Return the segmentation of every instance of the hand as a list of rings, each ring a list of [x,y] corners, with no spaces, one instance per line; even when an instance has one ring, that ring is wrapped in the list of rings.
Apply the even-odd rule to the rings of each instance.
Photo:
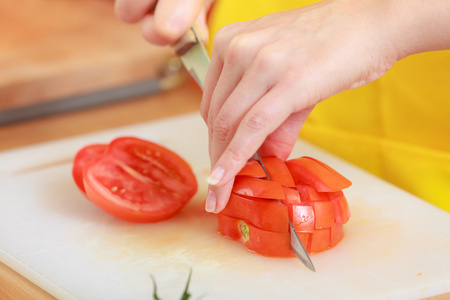
[[[164,46],[174,44],[189,28],[196,20],[202,32],[202,36],[206,39],[208,36],[208,32],[206,24],[206,15],[215,0],[116,0],[115,5],[115,10],[116,14],[123,22],[134,23],[142,21],[142,34],[147,41],[153,44]]]
[[[212,169],[209,179],[210,187],[205,207],[207,211],[218,213],[226,206],[235,176],[259,148],[262,156],[276,156],[285,160],[291,151],[303,124],[315,104],[339,92],[365,84],[378,78],[390,68],[398,58],[398,52],[388,36],[381,33],[390,32],[383,23],[384,1],[322,1],[315,5],[293,10],[271,14],[256,20],[232,24],[220,29],[215,38],[211,64],[208,73],[201,108],[201,113],[209,129],[209,147]]]

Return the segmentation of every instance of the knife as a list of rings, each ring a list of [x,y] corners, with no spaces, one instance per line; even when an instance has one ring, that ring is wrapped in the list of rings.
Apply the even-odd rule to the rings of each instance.
[[[315,272],[315,268],[309,256],[299,238],[296,232],[290,219],[289,218],[290,238],[290,243],[291,249],[297,258],[307,267],[311,270]],[[271,180],[264,163],[258,151],[255,155],[256,160],[258,160],[262,167],[266,176],[267,180]]]
[[[210,64],[210,59],[204,46],[200,33],[200,31],[197,24],[194,24],[189,31],[184,34],[173,46],[177,55],[179,56],[184,66],[200,87],[203,90],[207,72]],[[307,267],[315,272],[315,268],[298,236],[292,224],[291,220],[289,220],[290,232],[290,242],[292,251],[301,262]],[[270,181],[270,177],[258,152],[256,152],[256,158],[260,163],[268,180]]]
[[[203,90],[207,72],[210,64],[210,59],[208,54],[203,44],[203,41],[201,37],[199,28],[197,24],[194,24],[173,46],[175,52],[180,58],[183,64],[186,69],[195,80],[202,90]]]

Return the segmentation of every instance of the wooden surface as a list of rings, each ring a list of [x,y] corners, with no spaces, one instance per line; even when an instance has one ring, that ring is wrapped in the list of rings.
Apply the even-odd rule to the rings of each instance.
[[[61,0],[57,1],[39,0],[24,0],[18,5],[16,1],[0,0],[0,73],[0,110],[16,108],[36,103],[61,99],[67,97],[110,88],[144,79],[157,77],[168,58],[174,55],[170,48],[151,45],[145,42],[140,33],[139,25],[128,25],[118,20],[113,13],[113,0]]]

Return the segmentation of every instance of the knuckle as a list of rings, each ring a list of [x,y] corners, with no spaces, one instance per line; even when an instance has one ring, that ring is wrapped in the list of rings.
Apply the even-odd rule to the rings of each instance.
[[[214,122],[213,129],[214,137],[220,142],[224,142],[229,140],[232,133],[232,126],[228,123],[226,118],[218,116]]]
[[[214,48],[218,47],[217,48],[221,49],[228,44],[232,35],[231,33],[232,31],[233,24],[229,24],[220,28],[217,32],[214,38]]]
[[[251,114],[248,118],[246,118],[241,122],[247,131],[254,133],[260,132],[265,130],[268,123],[268,117],[265,113],[261,112]]]
[[[245,157],[244,153],[242,151],[242,147],[235,146],[234,144],[230,144],[228,148],[226,149],[227,155],[226,155],[233,165],[239,164],[247,160]]]
[[[280,60],[280,56],[276,50],[271,47],[266,47],[262,49],[257,53],[257,54],[254,61],[256,69],[260,71],[261,72],[267,72],[268,70],[272,70],[277,67],[280,66],[281,61]]]
[[[241,61],[241,59],[246,57],[251,56],[252,51],[254,51],[252,46],[251,39],[247,34],[237,34],[231,38],[229,43],[227,46],[225,54],[225,60],[230,63],[237,63]]]

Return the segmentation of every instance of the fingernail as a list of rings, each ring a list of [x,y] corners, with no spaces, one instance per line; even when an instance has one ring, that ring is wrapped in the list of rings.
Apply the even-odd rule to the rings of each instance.
[[[224,168],[223,168],[219,166],[215,168],[214,168],[207,179],[207,183],[210,185],[217,185],[224,175]]]
[[[208,194],[206,199],[205,208],[206,211],[211,213],[215,211],[216,208],[217,198],[215,194],[215,193],[210,190],[209,189]]]

